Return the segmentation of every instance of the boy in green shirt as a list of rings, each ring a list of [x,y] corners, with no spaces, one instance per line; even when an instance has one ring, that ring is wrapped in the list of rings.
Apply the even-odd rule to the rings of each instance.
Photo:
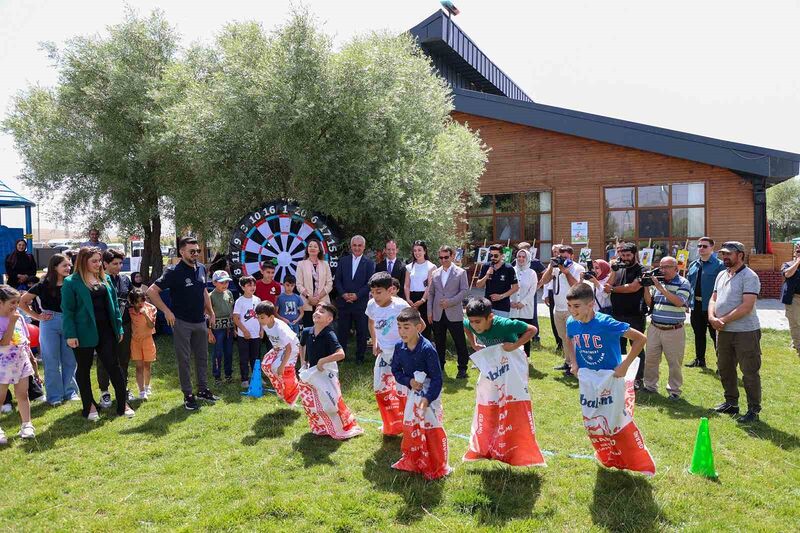
[[[485,298],[473,298],[468,301],[465,309],[466,317],[463,321],[466,336],[475,351],[493,345],[502,344],[505,351],[510,352],[521,347],[535,336],[538,331],[536,327],[521,321],[494,315],[490,301]]]
[[[215,288],[210,295],[211,304],[215,314],[215,323],[209,324],[208,337],[209,343],[213,345],[212,360],[212,373],[217,384],[221,383],[222,366],[224,361],[225,381],[229,383],[232,382],[232,354],[234,335],[232,315],[234,304],[234,299],[228,286],[231,279],[228,273],[222,269],[213,273],[212,280]]]

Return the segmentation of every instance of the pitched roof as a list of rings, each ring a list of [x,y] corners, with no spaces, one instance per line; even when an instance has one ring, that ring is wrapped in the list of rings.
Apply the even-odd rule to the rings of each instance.
[[[800,154],[743,144],[587,113],[535,103],[478,49],[476,45],[440,10],[410,30],[439,71],[453,86],[454,104],[457,111],[637,149],[726,168],[738,173],[766,178],[766,185],[772,185],[800,174]]]
[[[4,182],[0,181],[0,207],[35,207],[35,203],[20,195],[9,188]]]

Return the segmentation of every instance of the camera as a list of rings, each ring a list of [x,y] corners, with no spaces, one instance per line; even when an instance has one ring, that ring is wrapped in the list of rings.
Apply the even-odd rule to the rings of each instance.
[[[566,261],[565,259],[559,256],[551,258],[550,262],[553,267],[557,267],[565,265]]]
[[[589,259],[586,264],[586,270],[584,273],[584,279],[590,279],[596,277],[596,275],[594,269],[594,261],[591,259]]]
[[[654,286],[654,280],[657,279],[660,281],[663,281],[663,275],[659,268],[655,268],[648,271],[644,271],[639,279],[639,281],[642,287],[649,287]]]
[[[618,260],[611,262],[610,266],[613,271],[618,271],[629,266],[631,266],[621,260]]]

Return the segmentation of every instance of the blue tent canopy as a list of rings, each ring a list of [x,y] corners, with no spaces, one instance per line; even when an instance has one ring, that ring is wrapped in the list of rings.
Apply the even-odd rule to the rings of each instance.
[[[20,195],[8,187],[4,182],[0,181],[0,208],[25,208],[25,233],[24,237],[28,243],[28,248],[32,251],[32,216],[31,209],[37,205],[30,200]]]

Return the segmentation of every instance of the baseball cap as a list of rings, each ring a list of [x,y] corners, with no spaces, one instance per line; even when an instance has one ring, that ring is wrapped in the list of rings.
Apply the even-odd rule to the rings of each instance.
[[[744,245],[740,242],[736,241],[729,241],[724,243],[720,249],[721,252],[725,252],[730,253],[739,252],[744,253],[745,251]]]
[[[232,280],[229,274],[224,270],[218,270],[213,273],[212,278],[212,282],[228,282]]]

